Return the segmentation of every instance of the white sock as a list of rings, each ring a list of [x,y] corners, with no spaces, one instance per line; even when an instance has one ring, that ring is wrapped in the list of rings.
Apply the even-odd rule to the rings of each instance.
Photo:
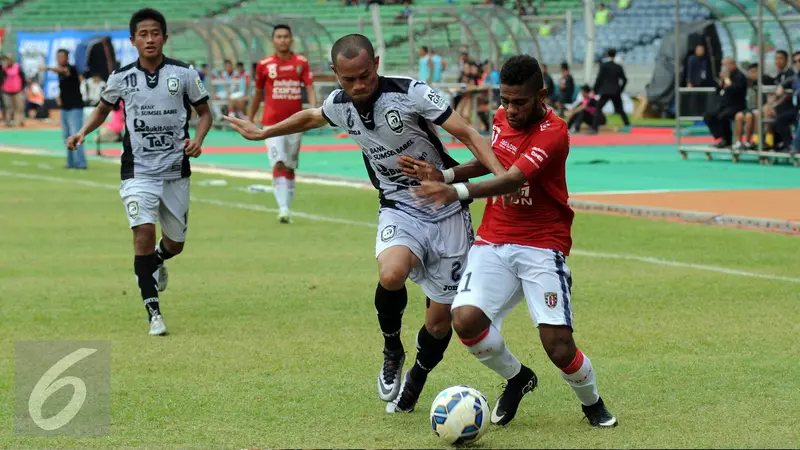
[[[507,380],[512,378],[520,372],[521,368],[521,363],[506,346],[503,338],[499,331],[492,325],[477,337],[473,339],[462,339],[462,342],[473,355],[486,366],[494,371]]]
[[[285,177],[279,176],[281,177],[273,177],[273,187],[274,195],[278,204],[281,213],[289,213],[288,198],[288,190],[287,181],[288,181]]]
[[[562,376],[572,388],[576,395],[583,405],[588,406],[594,405],[599,399],[599,395],[597,387],[595,374],[590,360],[578,349],[572,362],[568,367],[561,369]]]
[[[287,179],[287,209],[291,209],[292,204],[295,191],[295,180],[293,179]]]

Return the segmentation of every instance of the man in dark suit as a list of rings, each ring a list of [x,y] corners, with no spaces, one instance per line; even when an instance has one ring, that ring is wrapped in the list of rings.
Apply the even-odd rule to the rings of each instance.
[[[722,60],[723,70],[720,75],[719,90],[720,99],[718,105],[703,117],[714,138],[720,140],[714,146],[718,148],[726,148],[731,146],[733,141],[731,122],[737,113],[746,109],[746,101],[748,84],[746,76],[740,71],[732,58],[728,57]]]
[[[621,95],[627,83],[627,79],[624,71],[622,67],[614,61],[616,54],[616,49],[611,48],[606,51],[606,58],[601,62],[596,80],[594,84],[593,91],[599,98],[592,127],[592,132],[597,133],[602,114],[602,110],[606,103],[610,100],[614,107],[615,113],[620,115],[626,127],[631,125],[623,108]]]

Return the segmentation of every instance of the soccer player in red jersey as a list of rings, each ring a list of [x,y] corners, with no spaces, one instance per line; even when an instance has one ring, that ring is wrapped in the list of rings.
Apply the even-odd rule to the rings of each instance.
[[[274,27],[272,38],[276,53],[261,60],[256,66],[255,81],[255,91],[249,115],[249,121],[253,123],[263,97],[264,108],[261,122],[263,126],[270,126],[278,123],[301,111],[303,107],[301,85],[305,86],[308,102],[312,108],[316,108],[316,97],[313,87],[313,76],[306,57],[293,53],[291,47],[293,41],[291,29],[288,25],[279,24]],[[291,223],[290,210],[295,188],[295,176],[294,172],[297,167],[302,133],[291,134],[291,135],[268,138],[265,142],[268,149],[270,162],[273,169],[273,186],[274,194],[280,209],[279,218],[280,223]]]
[[[541,341],[548,355],[576,394],[591,425],[598,427],[614,427],[618,421],[606,408],[598,393],[595,373],[589,359],[577,348],[573,338],[573,318],[571,304],[572,275],[565,261],[572,245],[571,228],[574,214],[568,203],[565,166],[569,150],[569,135],[566,123],[543,105],[547,94],[539,64],[535,58],[523,55],[510,58],[501,69],[501,105],[493,121],[492,147],[497,157],[509,170],[504,174],[481,182],[447,184],[488,174],[488,170],[475,160],[441,172],[427,162],[404,158],[404,173],[425,180],[414,193],[425,203],[447,204],[458,199],[488,198],[484,214],[452,307],[453,325],[462,342],[482,363],[509,381],[491,413],[492,424],[506,425],[513,419],[524,395],[536,387],[538,381],[534,371],[522,364],[506,346],[500,331],[502,320],[524,298],[530,314],[538,328]]]

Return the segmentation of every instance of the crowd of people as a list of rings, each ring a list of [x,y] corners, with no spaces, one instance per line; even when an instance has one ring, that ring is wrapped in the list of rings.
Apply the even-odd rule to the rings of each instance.
[[[775,52],[774,63],[776,71],[773,75],[763,74],[762,84],[769,93],[758,96],[758,64],[748,64],[746,72],[741,70],[733,58],[723,58],[719,81],[715,82],[705,75],[708,65],[703,46],[698,46],[687,64],[688,86],[706,87],[715,86],[718,94],[718,101],[708,109],[703,118],[716,141],[714,146],[718,148],[731,148],[735,150],[753,150],[759,145],[755,139],[759,117],[762,118],[766,138],[762,145],[763,149],[778,151],[800,151],[800,132],[792,133],[792,127],[800,128],[798,112],[800,108],[800,51],[793,53],[790,66],[788,52],[781,50]],[[690,101],[695,102],[702,98],[703,93],[693,93]]]

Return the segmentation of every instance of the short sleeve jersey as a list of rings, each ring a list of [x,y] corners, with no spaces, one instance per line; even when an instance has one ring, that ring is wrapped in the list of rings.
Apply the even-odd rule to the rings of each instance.
[[[398,165],[399,156],[404,155],[430,162],[440,169],[450,168],[458,164],[447,152],[435,129],[435,125],[441,125],[451,116],[452,110],[445,99],[422,81],[400,77],[380,77],[378,89],[367,106],[356,106],[348,95],[341,89],[334,90],[325,100],[322,107],[323,115],[331,125],[343,128],[360,146],[367,171],[373,185],[379,192],[381,207],[398,209],[422,221],[436,222],[459,212],[463,206],[457,201],[437,209],[432,206],[420,206],[408,188],[420,185],[417,180],[404,175]]]
[[[181,61],[164,58],[162,63],[152,74],[140,66],[138,61],[113,72],[100,99],[107,105],[116,105],[121,99],[124,103],[125,125],[121,163],[121,179],[138,178],[147,178],[167,180],[189,177],[191,173],[189,161],[184,151],[184,139],[189,138],[189,122],[191,118],[191,107],[207,102],[209,96],[197,72]]]
[[[524,130],[514,129],[508,124],[504,108],[499,108],[493,122],[492,148],[499,161],[507,168],[515,166],[525,174],[527,180],[519,192],[519,198],[504,208],[501,198],[488,198],[483,218],[476,237],[476,244],[515,244],[557,250],[568,256],[572,245],[571,230],[574,213],[569,205],[565,171],[566,161],[569,151],[569,135],[566,123],[550,110],[541,121]]]
[[[257,89],[263,89],[265,98],[262,119],[262,125],[272,125],[278,123],[296,113],[302,110],[302,86],[312,86],[313,80],[313,74],[310,69],[308,59],[301,55],[293,54],[287,59],[280,59],[276,54],[263,59],[256,66],[255,84]]]

